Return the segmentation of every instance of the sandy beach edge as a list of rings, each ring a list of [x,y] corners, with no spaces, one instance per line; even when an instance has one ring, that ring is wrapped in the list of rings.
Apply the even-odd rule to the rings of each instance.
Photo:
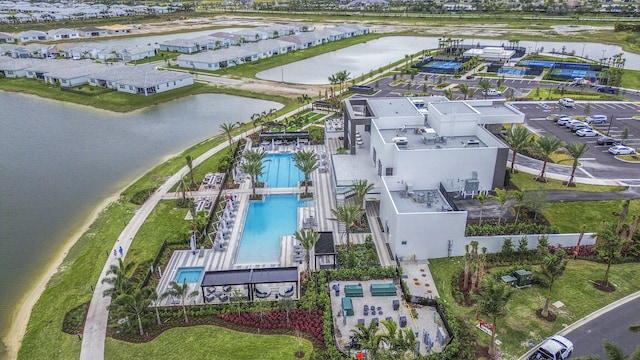
[[[95,221],[103,210],[120,197],[120,191],[106,198],[98,205],[80,228],[63,245],[57,253],[52,262],[46,267],[46,271],[35,281],[33,287],[19,301],[20,306],[14,311],[8,331],[3,341],[7,348],[8,359],[13,360],[17,359],[19,349],[26,331],[33,307],[44,291],[49,281],[58,270],[70,250]]]

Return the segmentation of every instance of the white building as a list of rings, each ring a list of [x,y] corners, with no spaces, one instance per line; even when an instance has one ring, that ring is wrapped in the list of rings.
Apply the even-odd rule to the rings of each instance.
[[[31,41],[43,41],[47,40],[48,37],[47,33],[40,31],[33,30],[29,30],[29,31],[22,32],[18,35],[21,43],[22,42],[23,43]]]
[[[501,61],[503,62],[508,60],[515,55],[515,50],[507,49],[500,47],[485,47],[483,48],[472,48],[464,52],[462,56],[471,58],[476,56],[483,60],[496,62]]]
[[[452,246],[462,246],[470,241],[465,238],[467,212],[458,210],[451,200],[453,194],[460,196],[476,195],[480,192],[503,187],[509,148],[484,127],[491,124],[520,123],[524,122],[524,114],[507,104],[495,104],[491,101],[449,101],[445,98],[436,96],[413,98],[357,98],[344,101],[344,148],[349,150],[352,156],[336,155],[332,158],[338,194],[357,180],[366,180],[374,185],[374,190],[367,197],[380,199],[380,220],[388,247],[399,259],[423,259],[448,256]]]
[[[56,29],[48,31],[48,35],[50,39],[57,40],[76,39],[80,38],[80,35],[78,31],[66,28],[62,28],[60,29]]]

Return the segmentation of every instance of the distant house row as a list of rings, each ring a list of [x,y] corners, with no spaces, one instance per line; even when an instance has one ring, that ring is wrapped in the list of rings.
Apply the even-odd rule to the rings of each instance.
[[[76,20],[100,18],[107,18],[147,14],[162,14],[176,11],[179,8],[170,6],[154,6],[140,5],[132,6],[121,4],[115,4],[111,5],[67,2],[55,2],[49,3],[45,2],[7,1],[0,1],[0,23],[15,23],[46,22],[68,20]]]
[[[18,41],[24,43],[35,41],[64,40],[86,38],[102,37],[114,34],[123,34],[130,33],[132,29],[132,26],[124,25],[110,25],[112,26],[96,27],[88,27],[75,29],[63,28],[50,30],[47,32],[34,30],[30,30],[19,33],[17,39],[10,34],[0,33],[0,39],[4,38],[11,41],[3,41],[6,42],[14,42]]]
[[[109,45],[94,43],[74,43],[50,44],[41,44],[33,43],[24,45],[10,44],[0,44],[0,55],[16,58],[66,58],[75,60],[86,59],[90,59],[106,61],[121,60],[126,62],[139,60],[155,56],[157,52],[157,48],[153,45],[132,45],[128,46],[118,45]]]
[[[294,35],[281,36],[276,39],[270,39],[252,43],[247,43],[240,46],[235,46],[212,51],[206,51],[194,54],[187,54],[178,56],[178,66],[185,68],[207,70],[216,70],[246,63],[278,55],[297,50],[303,49],[368,33],[370,29],[361,25],[343,25],[316,31]]]
[[[71,61],[67,60],[39,59],[14,59],[0,57],[0,73],[9,78],[16,78],[23,77],[43,80],[48,83],[68,88],[86,84],[93,86],[111,89],[123,92],[146,96],[194,84],[193,76],[188,73],[157,70],[153,65],[135,66],[128,66],[121,64],[101,64],[88,60]]]
[[[214,50],[247,43],[252,43],[265,40],[311,32],[316,28],[312,25],[306,24],[290,23],[292,24],[265,26],[239,30],[231,32],[216,32],[207,35],[189,39],[175,39],[165,41],[159,44],[160,50],[167,51],[173,51],[188,54],[209,50]]]

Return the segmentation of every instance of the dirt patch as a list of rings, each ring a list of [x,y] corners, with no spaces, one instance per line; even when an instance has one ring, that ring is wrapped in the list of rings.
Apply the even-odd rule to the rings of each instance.
[[[477,346],[476,344],[476,351],[474,359],[478,360],[481,359],[490,359],[489,351],[488,347],[485,347],[478,344]]]
[[[549,322],[553,322],[555,321],[557,317],[555,313],[549,309],[548,314],[545,318],[542,314],[542,310],[544,309],[538,309],[536,312],[536,316],[541,319],[543,319]]]
[[[597,280],[592,282],[594,287],[599,290],[605,292],[613,292],[615,291],[615,287],[610,283],[607,284],[607,286],[604,286],[602,280]]]

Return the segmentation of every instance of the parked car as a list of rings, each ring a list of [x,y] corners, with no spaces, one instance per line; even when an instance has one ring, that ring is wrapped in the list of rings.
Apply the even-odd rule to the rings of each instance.
[[[557,122],[558,125],[563,126],[567,124],[568,122],[573,121],[574,121],[574,119],[570,117],[561,117]]]
[[[600,86],[595,89],[599,92],[608,93],[614,94],[616,91],[617,90],[613,87],[609,86]]]
[[[570,128],[572,132],[575,132],[582,129],[591,129],[591,127],[587,124],[585,122],[582,122],[578,123],[573,123]]]
[[[585,117],[585,121],[589,124],[601,124],[606,123],[607,119],[607,116],[605,115],[593,115]]]
[[[574,347],[572,342],[563,336],[555,335],[544,341],[529,358],[529,360],[563,360],[568,359],[571,355]]]
[[[614,146],[613,146],[608,149],[609,153],[613,154],[614,155],[626,155],[635,154],[636,152],[634,149],[623,145],[616,145]]]
[[[468,75],[467,74],[466,79],[474,79],[474,75],[470,74],[472,75]]]
[[[579,120],[573,119],[565,123],[564,126],[568,128],[569,130],[575,124],[583,124],[585,123]]]
[[[613,145],[620,144],[621,142],[621,140],[613,138],[614,137],[604,136],[597,139],[597,144],[600,145]]]
[[[568,108],[572,108],[575,107],[575,103],[573,99],[569,98],[561,98],[558,103],[563,106]]]
[[[501,96],[502,94],[502,92],[498,90],[494,89],[488,89],[487,91],[483,91],[483,95],[484,94],[488,96]]]
[[[547,117],[547,119],[553,120],[555,122],[563,118],[572,118],[568,115],[562,114],[552,114]]]
[[[580,136],[581,137],[596,137],[600,135],[597,131],[591,128],[584,128],[576,131],[576,135]]]

